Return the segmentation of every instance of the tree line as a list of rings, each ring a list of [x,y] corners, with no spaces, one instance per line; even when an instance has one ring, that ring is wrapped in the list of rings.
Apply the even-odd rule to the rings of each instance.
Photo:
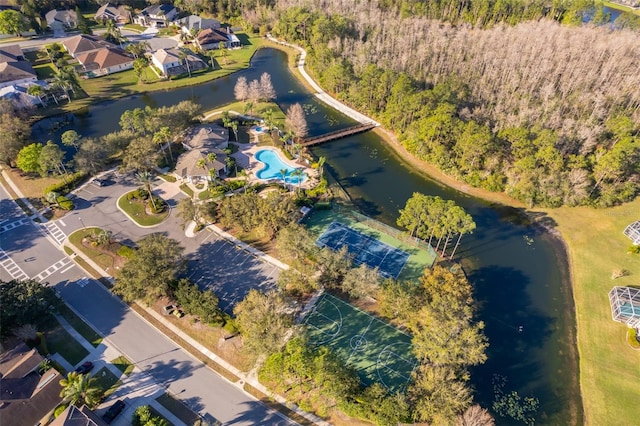
[[[563,26],[551,20],[527,21],[514,26],[496,25],[482,30],[467,24],[453,25],[415,16],[404,18],[396,12],[375,7],[375,3],[341,3],[328,1],[323,11],[313,6],[280,8],[272,29],[275,34],[306,46],[310,53],[307,62],[324,87],[352,106],[374,116],[398,134],[400,141],[415,156],[436,165],[443,171],[475,186],[506,193],[530,205],[591,205],[608,206],[629,200],[637,195],[640,177],[638,169],[640,118],[640,75],[635,72],[640,34],[630,31],[611,31],[607,28],[585,25],[577,27]],[[279,6],[290,4],[283,0]]]

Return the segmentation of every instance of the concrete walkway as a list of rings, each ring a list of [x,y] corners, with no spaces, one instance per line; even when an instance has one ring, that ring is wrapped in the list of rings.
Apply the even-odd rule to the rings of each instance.
[[[305,69],[305,61],[307,53],[302,47],[279,40],[269,35],[266,36],[269,40],[278,44],[293,48],[299,51],[300,55],[297,67],[300,73],[315,91],[314,95],[324,103],[339,111],[345,115],[361,123],[366,124],[372,123],[380,127],[380,123],[342,103],[325,92],[308,74]]]

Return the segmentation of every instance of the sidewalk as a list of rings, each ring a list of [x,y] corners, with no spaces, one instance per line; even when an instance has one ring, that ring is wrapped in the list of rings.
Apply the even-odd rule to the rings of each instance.
[[[296,49],[301,53],[297,67],[300,73],[316,92],[314,94],[319,100],[360,123],[367,124],[372,123],[378,126],[382,126],[378,122],[367,116],[357,111],[342,103],[325,92],[308,74],[305,69],[305,61],[307,53],[302,47],[279,40],[267,34],[268,39],[273,42]]]

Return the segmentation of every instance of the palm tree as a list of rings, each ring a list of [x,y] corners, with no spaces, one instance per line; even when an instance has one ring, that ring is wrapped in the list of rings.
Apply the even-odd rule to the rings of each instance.
[[[152,191],[151,184],[153,177],[151,173],[147,171],[142,171],[138,173],[137,172],[136,177],[139,182],[144,185],[145,189],[148,193],[154,211],[157,209]]]
[[[136,43],[132,43],[126,46],[125,50],[129,53],[133,55],[135,59],[137,59],[142,56],[144,56],[145,52],[151,49],[149,43],[145,41],[144,41]]]
[[[234,134],[236,142],[237,140],[238,142],[238,125],[237,121],[231,121],[229,126],[232,130]]]
[[[216,54],[215,50],[210,50],[206,52],[206,56],[207,56],[210,58],[211,66],[212,69],[215,69],[214,60],[214,56],[215,58]]]
[[[98,233],[95,239],[95,240],[98,245],[102,245],[107,244],[111,241],[112,232],[107,230],[102,230],[102,231]]]
[[[323,177],[324,169],[324,165],[326,161],[326,157],[322,156],[320,157],[319,158],[317,164],[318,169],[320,173],[320,179],[324,178]]]
[[[281,169],[280,168],[280,173],[282,177],[282,179],[286,189],[289,189],[286,181],[286,177],[288,170],[285,168]]]
[[[224,61],[225,65],[227,65],[227,57],[226,46],[225,42],[220,41],[218,45],[218,49],[221,53],[221,55]]]
[[[59,206],[58,199],[60,195],[60,194],[54,191],[49,191],[51,192],[47,192],[45,196],[48,203],[51,204],[55,204],[58,206]]]
[[[70,372],[65,379],[60,380],[60,384],[63,388],[60,394],[64,401],[77,406],[86,405],[91,408],[96,406],[102,397],[102,390],[96,384],[96,379],[91,377],[87,374],[79,374],[76,372]]]
[[[172,136],[171,130],[166,126],[161,128],[153,135],[153,141],[160,144],[162,150],[165,154],[165,145],[167,145],[172,163],[173,159],[170,140]],[[166,158],[166,153],[165,156]]]
[[[45,93],[45,91],[43,87],[37,84],[33,84],[28,87],[27,92],[28,94],[32,96],[36,96],[43,107],[45,106],[44,101],[43,103],[42,97]]]
[[[298,168],[291,172],[291,176],[297,178],[297,184],[298,186],[297,191],[300,192],[301,188],[302,176],[304,175],[304,171],[300,168]]]
[[[188,54],[186,51],[182,50],[180,50],[179,55],[180,60],[184,62],[187,67],[189,77],[191,77],[190,65],[189,64],[188,58]]]

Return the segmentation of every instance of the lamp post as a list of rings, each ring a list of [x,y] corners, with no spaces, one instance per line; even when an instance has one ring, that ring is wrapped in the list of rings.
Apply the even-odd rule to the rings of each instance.
[[[85,229],[86,227],[81,217],[78,217],[82,225],[82,229]]]

